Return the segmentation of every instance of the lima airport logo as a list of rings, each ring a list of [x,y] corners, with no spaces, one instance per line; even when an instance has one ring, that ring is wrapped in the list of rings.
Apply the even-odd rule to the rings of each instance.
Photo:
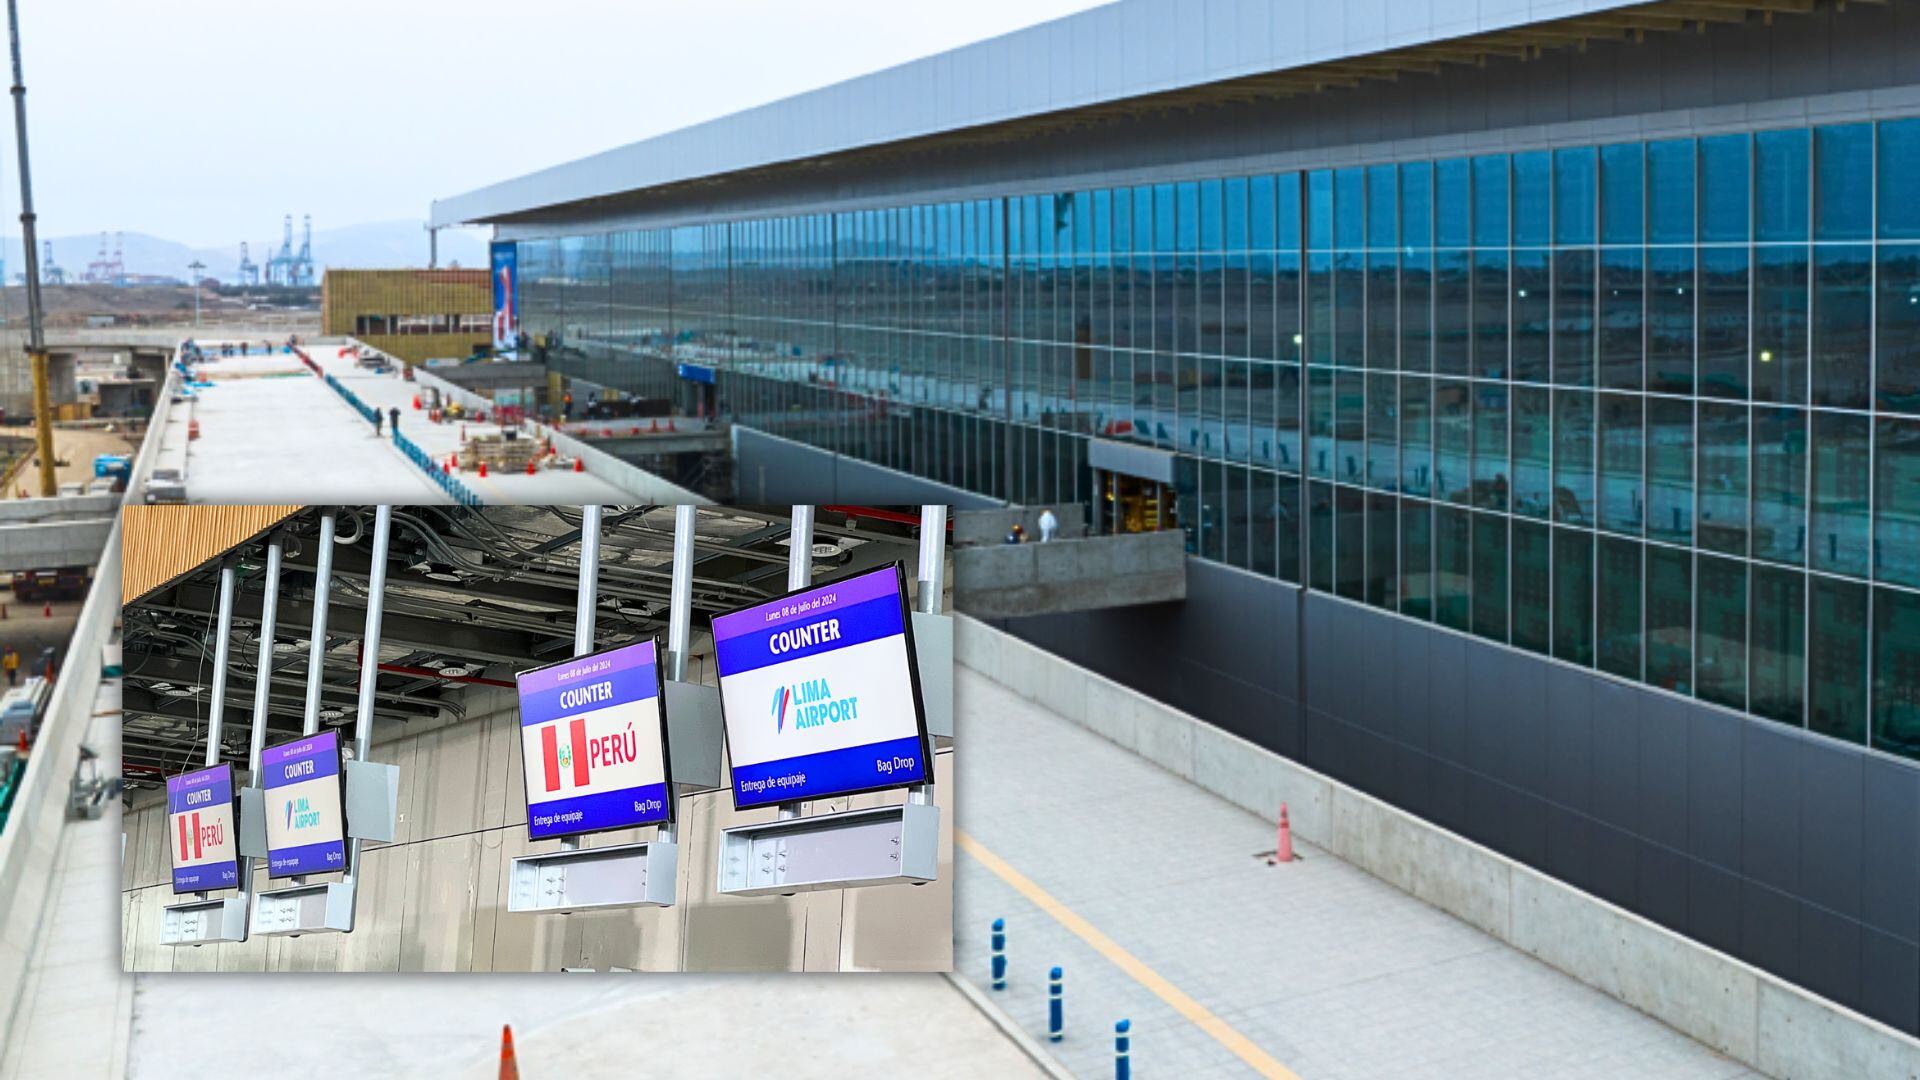
[[[310,801],[307,797],[301,796],[289,800],[286,805],[287,817],[287,827],[289,831],[299,831],[314,827],[319,823],[320,812],[311,806]]]
[[[796,730],[826,726],[857,719],[858,698],[854,696],[837,697],[829,687],[826,678],[816,678],[777,688],[769,709],[776,722],[776,733],[783,733],[786,718],[791,709]]]
[[[791,693],[790,688],[782,686],[777,688],[773,696],[771,711],[776,721],[776,734],[784,731],[784,723],[791,700]]]

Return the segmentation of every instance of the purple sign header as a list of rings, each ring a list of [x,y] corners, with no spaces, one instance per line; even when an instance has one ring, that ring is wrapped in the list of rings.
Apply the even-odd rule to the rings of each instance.
[[[204,805],[232,802],[232,765],[222,764],[190,773],[167,777],[168,814],[180,813]]]
[[[713,618],[712,630],[716,643],[770,629],[780,624],[826,613],[828,609],[849,607],[855,604],[884,597],[899,598],[899,577],[896,568],[889,566],[856,577]]]
[[[587,655],[518,675],[517,680],[521,694],[535,693],[638,667],[649,666],[655,664],[655,642],[651,639],[603,652]]]
[[[337,775],[340,771],[339,737],[337,732],[324,732],[296,741],[262,749],[262,787],[269,789],[318,778]]]

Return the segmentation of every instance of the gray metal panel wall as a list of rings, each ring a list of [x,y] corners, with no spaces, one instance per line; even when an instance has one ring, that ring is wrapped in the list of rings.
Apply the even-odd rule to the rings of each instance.
[[[1007,621],[1003,626],[1020,637],[1321,771],[1567,882],[1909,1033],[1920,1032],[1920,769],[1884,756],[1318,594],[1303,595],[1293,586],[1192,560],[1185,603]],[[1298,655],[1305,655],[1305,702],[1301,703]]]

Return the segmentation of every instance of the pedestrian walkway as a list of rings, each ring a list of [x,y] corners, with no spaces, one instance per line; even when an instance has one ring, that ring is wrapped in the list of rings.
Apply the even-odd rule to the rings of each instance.
[[[412,408],[419,387],[394,372],[372,372],[338,356],[338,346],[314,345],[307,350],[322,369],[383,415],[379,432],[291,353],[209,358],[196,366],[196,375],[212,385],[196,388],[192,409],[177,403],[162,438],[161,465],[184,464],[188,500],[195,503],[258,502],[264,493],[308,503],[447,503],[450,497],[393,443],[389,410],[400,409],[401,431],[435,461],[445,460],[459,447],[461,424],[430,424],[426,411]],[[485,503],[577,505],[659,497],[673,502],[681,490],[655,479],[656,491],[632,491],[602,476],[554,467],[532,475],[457,473],[459,479]],[[475,425],[471,433],[498,431],[495,425]],[[189,422],[196,423],[197,437],[189,438]]]
[[[499,432],[498,424],[431,423],[426,409],[413,409],[414,399],[424,393],[417,383],[403,380],[397,372],[380,373],[357,367],[351,360],[339,357],[337,347],[316,346],[308,351],[320,366],[369,405],[381,411],[384,421],[395,407],[400,410],[400,431],[435,461],[445,461],[459,449],[463,426],[469,435]],[[534,475],[496,471],[484,479],[472,471],[456,471],[456,477],[486,503],[574,505],[628,501],[643,493],[627,492],[590,472],[575,473],[561,469],[543,469]],[[381,437],[392,447],[390,433],[383,422]]]
[[[956,670],[956,711],[970,757],[957,782],[956,966],[975,985],[989,985],[989,924],[1006,918],[1011,985],[993,996],[1027,1032],[1045,1032],[1047,968],[1065,968],[1067,1036],[1049,1049],[1077,1076],[1113,1076],[1113,1021],[1130,1017],[1137,1076],[1394,1079],[1463,1078],[1729,1080],[1757,1075],[1610,997],[1296,839],[1301,861],[1276,868],[1259,856],[1276,846],[1273,826],[968,669]]]

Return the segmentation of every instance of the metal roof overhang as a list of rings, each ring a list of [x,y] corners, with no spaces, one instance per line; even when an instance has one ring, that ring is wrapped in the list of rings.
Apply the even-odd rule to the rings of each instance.
[[[936,151],[1015,141],[1149,115],[1319,93],[1373,81],[1437,75],[1449,65],[1484,66],[1490,56],[1526,60],[1555,49],[1583,49],[1592,40],[1642,39],[1650,33],[1704,32],[1709,26],[1804,13],[1847,0],[1673,0],[1567,3],[1571,15],[1536,20],[1526,4],[1434,3],[1424,19],[1399,27],[1403,5],[1388,4],[1384,23],[1364,28],[1346,24],[1341,5],[1293,3],[1270,8],[1308,29],[1301,35],[1251,34],[1214,41],[1214,23],[1228,24],[1239,7],[1215,0],[1202,6],[1206,35],[1199,64],[1180,64],[1187,45],[1173,6],[1154,0],[1122,1],[433,202],[429,225],[512,224],[555,212],[579,217],[621,208],[653,196],[796,170],[884,161]]]

